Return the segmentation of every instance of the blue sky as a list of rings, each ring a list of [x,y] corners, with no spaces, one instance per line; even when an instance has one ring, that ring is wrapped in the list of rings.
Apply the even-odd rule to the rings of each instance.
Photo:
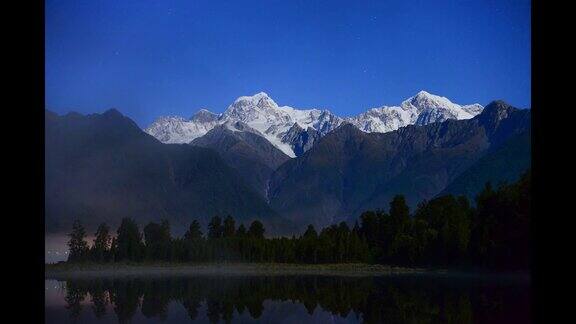
[[[45,108],[61,113],[73,110],[83,113],[101,112],[114,106],[144,127],[161,115],[178,115],[189,117],[201,107],[220,113],[237,97],[265,91],[279,104],[302,108],[327,108],[342,116],[354,115],[372,107],[396,104],[423,89],[463,104],[479,102],[484,105],[495,99],[502,99],[520,108],[530,107],[530,37],[530,1],[315,1],[311,0],[227,1],[122,1],[46,0]]]

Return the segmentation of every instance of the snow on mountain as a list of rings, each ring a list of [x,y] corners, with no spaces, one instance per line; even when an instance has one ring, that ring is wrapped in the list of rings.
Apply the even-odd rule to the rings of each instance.
[[[413,117],[411,112],[395,106],[384,106],[379,108],[373,108],[364,113],[358,115],[347,119],[348,123],[349,122],[361,130],[368,133],[373,132],[385,133],[409,125]]]
[[[210,130],[219,124],[219,115],[212,113],[205,109],[201,109],[189,119],[187,119],[177,116],[168,116],[160,117],[153,122],[149,127],[145,129],[145,132],[153,136],[163,143],[188,143],[194,139],[203,136]]]
[[[311,128],[315,131],[325,134],[339,126],[343,120],[326,110],[313,109],[303,110],[297,109],[287,106],[278,106],[265,92],[261,92],[252,96],[244,96],[237,99],[222,115],[222,120],[238,120],[243,122],[262,133],[265,138],[290,157],[296,157],[292,143],[286,141],[285,134],[297,123],[303,130],[307,130]]]
[[[199,123],[208,123],[215,122],[219,119],[220,115],[216,114],[213,113],[206,109],[200,109],[198,112],[191,117],[191,120],[196,122]]]
[[[385,106],[371,109],[366,112],[347,119],[346,120],[365,132],[389,132],[405,126],[414,124],[419,125],[425,125],[436,122],[440,122],[450,119],[469,119],[480,113],[483,108],[480,104],[465,105],[463,106],[453,103],[447,98],[431,94],[425,91],[420,91],[418,94],[403,101],[400,106]]]
[[[425,91],[421,91],[414,96],[405,100],[398,106],[385,106],[371,109],[354,117],[344,118],[335,115],[328,110],[314,109],[298,109],[287,106],[280,106],[263,91],[252,96],[243,96],[238,98],[228,107],[224,113],[218,115],[202,109],[189,119],[185,119],[181,117],[160,117],[149,127],[145,131],[165,143],[189,143],[196,138],[203,136],[210,130],[218,125],[227,124],[229,128],[238,131],[243,131],[233,126],[235,122],[240,122],[255,130],[288,156],[294,157],[303,153],[311,147],[316,140],[338,127],[344,122],[351,123],[364,132],[388,132],[411,124],[424,125],[449,119],[469,119],[480,113],[484,107],[478,104],[463,106],[453,103],[447,98],[431,94]]]

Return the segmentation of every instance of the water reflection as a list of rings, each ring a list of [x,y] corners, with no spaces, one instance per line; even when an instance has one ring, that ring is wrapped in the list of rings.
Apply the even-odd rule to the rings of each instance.
[[[111,278],[83,279],[65,281],[65,288],[50,293],[47,288],[54,286],[55,281],[47,281],[46,322],[142,322],[196,320],[202,322],[219,323],[266,321],[283,322],[306,321],[316,322],[371,323],[529,323],[529,290],[527,284],[507,283],[500,280],[482,281],[453,278],[435,278],[416,276],[380,277],[279,276],[220,277],[201,276],[195,277],[154,278],[133,278],[129,279]],[[62,318],[58,317],[63,310],[67,316]],[[63,300],[63,306],[57,302]]]

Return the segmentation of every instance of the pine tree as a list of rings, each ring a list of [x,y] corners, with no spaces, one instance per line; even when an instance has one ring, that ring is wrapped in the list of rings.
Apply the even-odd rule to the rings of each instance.
[[[86,233],[85,229],[82,225],[79,220],[75,220],[73,224],[73,228],[71,233],[69,235],[70,238],[68,242],[69,251],[68,262],[77,262],[86,261],[89,249],[88,244],[85,239],[86,239]]]
[[[199,223],[197,220],[193,220],[187,232],[185,233],[184,238],[187,240],[196,240],[201,239],[203,234]]]
[[[355,220],[354,228],[353,226],[352,232],[357,235],[360,235],[360,227],[357,220],[356,222]]]
[[[247,234],[247,231],[244,225],[242,223],[238,228],[236,232],[236,236],[240,238],[244,238]]]
[[[309,239],[316,239],[318,236],[317,232],[312,224],[308,225],[307,229],[304,234],[303,237]]]
[[[390,203],[390,209],[389,213],[395,230],[402,233],[406,231],[409,224],[410,220],[409,208],[403,195],[396,195]]]
[[[111,240],[110,229],[107,224],[103,223],[99,225],[99,226],[95,234],[95,237],[92,249],[92,255],[93,261],[100,262],[109,261],[110,248]]]
[[[211,220],[208,226],[208,238],[211,239],[217,239],[222,237],[223,231],[222,222],[220,217],[218,216],[214,216]]]
[[[248,231],[248,235],[253,238],[262,239],[264,238],[265,229],[263,224],[260,221],[256,220],[251,223],[251,224]]]
[[[229,214],[224,221],[223,232],[223,237],[228,238],[230,238],[234,236],[235,234],[235,221]]]
[[[170,258],[170,246],[171,242],[170,227],[168,221],[164,220],[160,224],[152,222],[145,226],[144,231],[144,237],[146,254],[146,258],[150,260],[159,261],[159,260],[168,261]]]
[[[117,246],[116,253],[116,259],[119,261],[141,261],[143,254],[143,250],[142,235],[135,221],[129,218],[123,218],[120,226],[117,231],[117,238],[116,242]]]
[[[117,239],[118,238],[114,237],[111,242],[110,249],[110,254],[109,258],[110,260],[115,262],[118,261],[118,248]]]
[[[388,247],[388,256],[396,263],[410,263],[415,257],[416,245],[414,239],[409,231],[411,223],[409,208],[406,203],[405,199],[403,195],[396,195],[390,203],[390,219],[391,231],[394,233]]]
[[[318,254],[319,250],[318,241],[318,235],[313,225],[309,224],[307,228],[301,239],[301,257],[305,263],[318,263]]]
[[[185,259],[188,261],[200,261],[204,256],[203,250],[204,246],[203,234],[199,223],[196,219],[191,224],[188,230],[184,236],[184,245],[186,250],[185,255]]]

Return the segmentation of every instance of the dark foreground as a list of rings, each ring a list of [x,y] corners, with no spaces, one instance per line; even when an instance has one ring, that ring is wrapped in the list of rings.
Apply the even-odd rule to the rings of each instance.
[[[68,265],[46,266],[45,315],[46,323],[116,323],[120,322],[143,323],[179,323],[193,321],[204,323],[252,323],[259,322],[282,323],[425,323],[530,323],[530,294],[529,277],[525,275],[467,275],[441,271],[430,271],[363,265],[323,265],[319,266],[251,265],[247,264],[212,265],[156,265],[74,266]]]

